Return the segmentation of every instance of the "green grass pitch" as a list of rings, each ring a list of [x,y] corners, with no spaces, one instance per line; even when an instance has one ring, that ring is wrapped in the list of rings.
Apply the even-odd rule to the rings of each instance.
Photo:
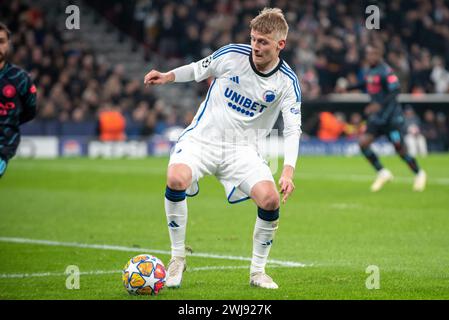
[[[428,187],[424,193],[412,192],[412,175],[398,157],[382,158],[396,179],[375,195],[368,190],[375,173],[362,157],[300,157],[295,179],[296,190],[285,206],[281,206],[280,225],[269,257],[282,263],[268,263],[267,271],[281,287],[277,291],[249,287],[249,261],[238,257],[250,258],[256,207],[251,201],[233,205],[228,204],[221,184],[213,177],[207,177],[200,182],[200,195],[188,200],[189,212],[187,243],[195,253],[188,257],[188,266],[181,289],[165,289],[156,297],[129,296],[122,286],[120,270],[132,256],[149,251],[168,264],[169,240],[163,204],[167,158],[104,160],[74,159],[44,160],[13,159],[4,178],[0,182],[0,299],[318,299],[449,299],[449,155],[434,155],[418,160],[429,176]],[[77,265],[81,273],[79,289],[67,290],[65,270],[68,265]],[[371,275],[365,271],[369,265],[378,266],[380,274],[380,289],[366,289],[366,280]],[[301,262],[305,267],[285,266],[285,261]],[[118,248],[93,247],[88,245],[110,245]]]

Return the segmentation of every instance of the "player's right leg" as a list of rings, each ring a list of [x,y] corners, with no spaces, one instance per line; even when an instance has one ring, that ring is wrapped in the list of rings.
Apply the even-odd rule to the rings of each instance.
[[[192,171],[188,165],[180,163],[169,164],[167,175],[167,184],[165,194],[165,208],[171,244],[171,259],[168,265],[167,273],[166,286],[170,288],[175,288],[180,287],[183,273],[186,269],[185,252],[185,240],[187,220],[187,211],[186,190],[190,185],[192,181]]]
[[[177,143],[171,154],[167,174],[167,184],[165,196],[165,207],[171,243],[171,253],[172,257],[168,265],[167,273],[166,286],[170,288],[180,287],[182,279],[183,273],[186,267],[186,260],[185,243],[187,220],[187,206],[186,195],[193,196],[199,191],[194,192],[192,187],[204,176],[212,174],[216,169],[217,164],[221,161],[218,152],[211,146],[198,140],[193,139],[185,139]]]
[[[376,192],[380,190],[384,185],[384,184],[393,179],[393,175],[389,170],[384,168],[380,162],[378,157],[371,148],[371,145],[375,138],[374,134],[368,132],[360,137],[359,141],[359,145],[362,153],[374,168],[378,172],[375,180],[371,186],[371,191]]]
[[[425,171],[420,168],[416,159],[408,151],[407,146],[404,141],[403,134],[401,128],[397,127],[389,132],[388,138],[392,143],[397,153],[415,175],[413,187],[413,191],[424,191],[426,184],[427,176]]]

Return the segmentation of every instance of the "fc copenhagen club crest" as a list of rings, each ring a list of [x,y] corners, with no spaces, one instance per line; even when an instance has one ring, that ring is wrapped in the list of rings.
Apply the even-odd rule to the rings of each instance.
[[[265,91],[263,95],[263,99],[264,101],[269,103],[274,101],[276,96],[274,92],[270,90],[266,90],[268,91]]]
[[[5,86],[4,85],[2,92],[3,95],[7,98],[13,98],[16,94],[16,88],[13,86],[9,84]]]

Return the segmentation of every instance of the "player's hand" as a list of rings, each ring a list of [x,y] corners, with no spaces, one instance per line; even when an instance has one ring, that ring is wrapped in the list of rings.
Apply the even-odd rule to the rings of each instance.
[[[295,188],[293,181],[292,177],[293,179],[294,168],[290,166],[286,165],[288,166],[285,166],[282,174],[279,180],[279,192],[283,195],[282,199],[282,203],[285,204],[288,198]]]
[[[369,115],[372,114],[376,113],[376,112],[380,111],[381,107],[382,106],[379,103],[375,102],[369,104],[368,104],[365,109],[365,114]]]
[[[295,188],[295,186],[291,178],[281,176],[281,177],[279,180],[279,188],[280,186],[279,192],[283,195],[282,199],[282,203],[285,204],[288,198]]]
[[[347,93],[348,82],[346,78],[342,77],[337,80],[336,85],[334,91],[337,93]]]
[[[144,84],[146,85],[150,85],[165,84],[171,82],[173,82],[175,77],[174,76],[173,72],[163,73],[160,72],[156,70],[152,70],[148,73],[147,73],[144,79]]]

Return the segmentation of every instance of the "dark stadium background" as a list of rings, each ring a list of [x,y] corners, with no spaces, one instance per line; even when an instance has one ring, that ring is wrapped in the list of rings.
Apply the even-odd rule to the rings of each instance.
[[[262,0],[163,1],[159,0],[0,0],[0,21],[8,25],[13,34],[10,61],[28,71],[37,87],[38,113],[36,119],[20,127],[22,134],[17,155],[8,162],[8,169],[0,180],[0,301],[11,299],[100,299],[145,300],[144,312],[177,312],[178,308],[168,308],[160,301],[173,299],[183,306],[195,298],[205,304],[217,299],[240,303],[255,300],[318,300],[449,300],[448,246],[449,170],[449,0],[424,1]],[[249,20],[265,6],[277,6],[283,9],[290,26],[287,47],[281,54],[296,72],[301,82],[303,131],[294,180],[296,191],[281,208],[280,224],[267,268],[279,286],[278,290],[258,290],[247,285],[254,221],[258,212],[251,200],[231,206],[221,185],[211,176],[201,179],[199,196],[189,199],[189,223],[186,242],[191,250],[182,290],[165,290],[157,296],[130,296],[123,287],[123,267],[130,258],[141,253],[156,254],[167,266],[171,255],[164,204],[168,155],[180,131],[190,123],[208,89],[208,82],[175,84],[145,88],[143,84],[144,75],[153,68],[166,71],[206,56],[229,42],[249,42]],[[413,174],[396,154],[394,147],[384,139],[379,139],[373,147],[395,178],[379,192],[369,192],[375,172],[360,154],[357,138],[364,129],[364,109],[369,99],[363,92],[339,93],[336,88],[337,81],[353,83],[363,76],[364,65],[363,52],[369,40],[385,48],[385,59],[394,69],[401,82],[400,99],[407,119],[408,142],[428,176],[425,192],[412,192]],[[125,121],[124,134],[114,142],[104,142],[99,134],[98,119],[109,112]],[[368,5],[376,5],[380,10],[380,30],[368,30],[365,25]],[[67,268],[74,266],[80,269],[80,291],[67,288]],[[68,5],[76,5],[80,11],[80,29],[67,29]],[[370,285],[372,267],[379,267],[380,288]],[[300,303],[291,310],[303,312],[304,304]],[[282,159],[271,159],[269,164],[281,164]],[[278,181],[281,171],[273,172],[274,181]],[[313,308],[335,312],[335,302],[331,308]],[[280,118],[275,127],[282,131],[283,124]],[[113,303],[129,315],[129,309]]]
[[[426,140],[428,152],[444,152],[449,150],[448,113],[449,109],[449,3],[443,0],[427,1],[217,1],[198,0],[184,1],[133,0],[127,1],[54,1],[48,0],[30,1],[7,0],[0,3],[0,20],[8,25],[13,33],[11,61],[29,72],[37,85],[39,113],[36,119],[22,127],[23,136],[51,136],[60,138],[60,153],[68,148],[67,155],[73,150],[74,155],[86,154],[87,142],[98,139],[97,120],[100,112],[106,108],[118,110],[126,120],[126,140],[149,141],[149,153],[167,154],[166,141],[176,139],[176,134],[190,123],[207,89],[208,83],[175,84],[161,87],[144,88],[143,77],[152,67],[164,71],[199,59],[230,42],[248,42],[248,21],[265,6],[276,6],[283,9],[290,26],[287,48],[282,52],[282,57],[289,62],[300,78],[303,98],[303,143],[311,143],[310,153],[314,153],[314,146],[321,143],[319,137],[321,112],[328,111],[338,128],[331,143],[343,143],[336,153],[344,153],[347,140],[354,142],[363,127],[363,108],[367,101],[363,94],[344,95],[334,93],[337,79],[344,77],[352,84],[362,76],[364,64],[363,51],[369,40],[381,44],[385,49],[385,59],[394,69],[400,80],[402,93],[399,99],[407,111],[407,124],[411,135],[421,135]],[[365,8],[372,4],[377,5],[381,11],[380,30],[367,30],[365,26]],[[64,10],[73,3],[80,8],[80,30],[67,30],[65,23],[68,16]],[[278,120],[276,128],[282,129],[282,121]],[[70,138],[68,147],[61,141]]]

